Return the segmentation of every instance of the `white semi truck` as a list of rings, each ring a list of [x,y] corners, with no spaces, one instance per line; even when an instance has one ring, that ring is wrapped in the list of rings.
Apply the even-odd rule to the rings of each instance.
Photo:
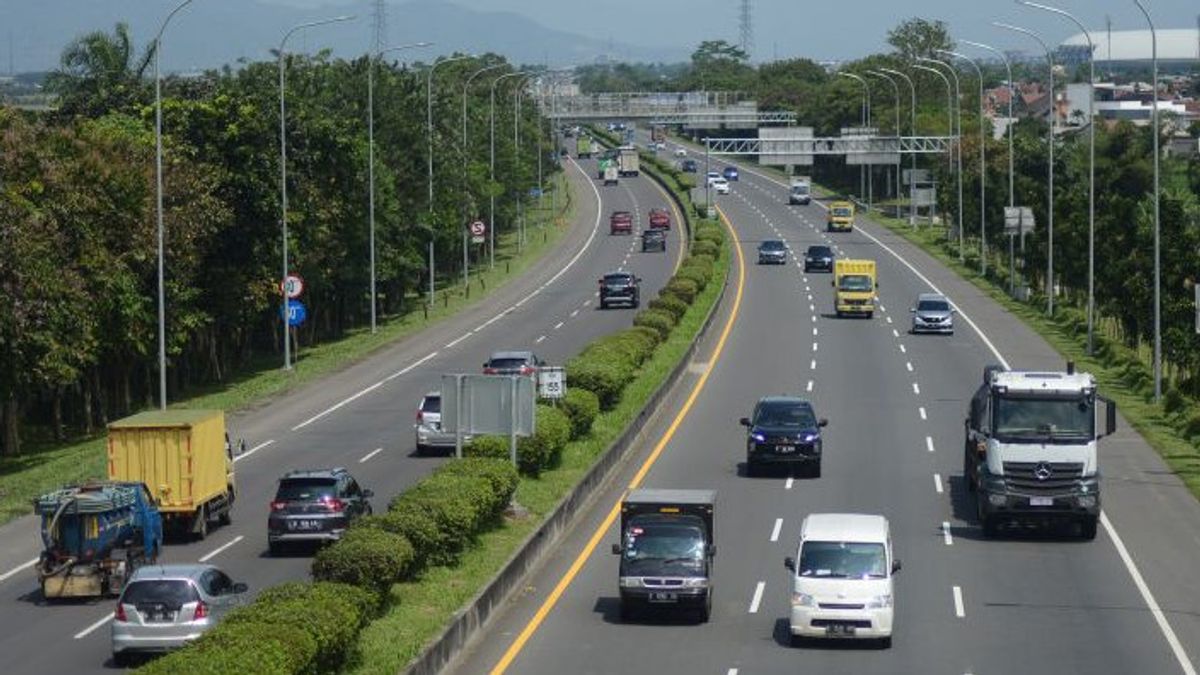
[[[964,479],[969,490],[975,493],[977,514],[985,536],[994,538],[1006,524],[1076,524],[1083,539],[1095,538],[1100,511],[1100,473],[1098,463],[1098,439],[1116,432],[1116,404],[1098,395],[1093,375],[1075,372],[1073,363],[1068,362],[1066,372],[1009,371],[999,366],[985,367],[983,382],[971,400],[965,425]],[[1097,431],[1097,404],[1105,405],[1104,433]]]

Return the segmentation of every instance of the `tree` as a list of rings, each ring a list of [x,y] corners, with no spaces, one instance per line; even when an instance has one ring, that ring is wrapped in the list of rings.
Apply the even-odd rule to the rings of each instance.
[[[906,62],[910,62],[917,57],[936,57],[938,49],[952,50],[954,46],[945,23],[941,21],[931,21],[920,18],[912,18],[903,22],[888,32],[887,42],[895,49],[895,53]]]
[[[79,115],[97,117],[111,111],[126,110],[145,96],[142,79],[154,56],[154,45],[150,46],[138,57],[127,25],[123,22],[116,24],[113,34],[95,31],[74,39],[64,50],[60,58],[61,67],[46,78],[47,88],[60,97],[60,113],[69,116]]]
[[[746,52],[724,40],[707,40],[701,42],[691,56],[691,71],[684,83],[684,89],[731,90],[743,89],[755,72],[748,64],[748,56]]]

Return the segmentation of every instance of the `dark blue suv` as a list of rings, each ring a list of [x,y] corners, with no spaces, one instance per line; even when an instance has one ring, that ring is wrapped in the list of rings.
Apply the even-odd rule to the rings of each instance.
[[[828,424],[828,420],[817,418],[811,403],[802,398],[790,396],[773,396],[760,399],[754,409],[752,417],[740,419],[741,424],[748,429],[746,451],[746,474],[752,476],[756,475],[763,466],[802,466],[806,471],[806,475],[813,478],[821,477],[822,444],[821,429]]]

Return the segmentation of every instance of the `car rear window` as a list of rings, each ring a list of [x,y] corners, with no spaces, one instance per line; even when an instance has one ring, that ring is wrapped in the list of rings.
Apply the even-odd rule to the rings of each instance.
[[[832,250],[828,247],[822,246],[813,246],[808,249],[808,254],[814,256],[828,256],[832,254]]]
[[[440,413],[441,405],[441,400],[440,396],[426,396],[423,400],[421,406],[421,411],[427,413]]]
[[[523,358],[494,358],[489,361],[489,367],[497,369],[513,369],[520,368],[527,365],[527,360]]]
[[[336,496],[336,480],[327,478],[291,478],[280,481],[276,495],[276,501],[318,501],[325,498],[332,498]]]
[[[631,278],[630,275],[624,274],[611,274],[609,275],[605,275],[604,280],[606,284],[625,284],[629,283]]]
[[[170,580],[152,580],[134,581],[128,584],[123,592],[121,601],[123,604],[138,605],[144,603],[160,603],[175,607],[200,600],[197,591],[188,581],[179,579]]]

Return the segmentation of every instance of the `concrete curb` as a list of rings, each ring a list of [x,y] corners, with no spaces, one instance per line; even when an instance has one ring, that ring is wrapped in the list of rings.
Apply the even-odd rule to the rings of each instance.
[[[658,405],[687,371],[687,367],[722,306],[730,280],[726,274],[725,282],[690,347],[623,432],[600,456],[576,486],[563,498],[538,529],[531,533],[495,576],[458,614],[449,626],[406,666],[403,672],[409,675],[434,675],[449,663],[489,621],[497,609],[501,608],[511,595],[522,588],[525,577],[537,565],[607,480],[612,470],[620,464],[634,441],[651,418]],[[691,218],[678,197],[651,171],[643,172],[661,184],[685,215],[686,225],[691,235]]]

